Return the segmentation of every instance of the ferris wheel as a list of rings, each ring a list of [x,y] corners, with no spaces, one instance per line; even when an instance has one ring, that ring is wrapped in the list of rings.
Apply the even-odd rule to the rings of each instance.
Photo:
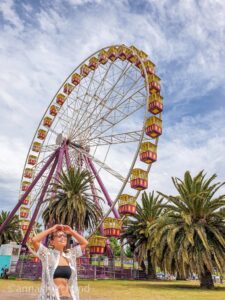
[[[102,254],[107,243],[107,236],[119,237],[123,223],[123,217],[135,214],[136,201],[141,190],[148,188],[148,177],[151,166],[157,159],[157,147],[158,139],[162,132],[162,120],[163,98],[160,94],[160,79],[155,72],[155,65],[148,57],[146,53],[133,46],[115,45],[97,51],[86,59],[68,76],[54,96],[41,119],[30,146],[25,163],[21,181],[19,200],[7,219],[0,228],[0,233],[16,213],[18,213],[24,238],[22,244],[26,243],[34,227],[34,223],[38,220],[47,204],[45,198],[49,184],[59,176],[61,171],[72,167],[81,167],[90,171],[95,178],[91,186],[94,201],[97,203],[96,190],[100,190],[107,203],[104,208],[104,217],[96,226],[96,230],[100,228],[101,236],[96,236],[93,231],[90,236],[90,243],[91,253]]]

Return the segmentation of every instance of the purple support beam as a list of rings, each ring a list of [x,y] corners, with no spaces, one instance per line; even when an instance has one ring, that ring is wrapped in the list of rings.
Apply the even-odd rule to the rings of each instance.
[[[63,158],[65,151],[65,144],[64,144],[60,147],[58,159],[58,163],[55,174],[55,183],[59,183],[56,181],[58,181],[60,173],[61,173],[62,168]],[[51,196],[53,198],[55,197],[55,193],[53,190]]]
[[[57,168],[56,171],[56,177],[55,175],[56,180],[58,179],[62,169],[63,159],[63,158],[65,151],[65,145],[62,145],[62,147],[60,149],[59,155]]]
[[[101,179],[96,170],[94,165],[90,159],[90,158],[85,157],[85,160],[90,167],[96,178],[107,200],[110,207],[111,207],[112,203],[112,201]],[[111,248],[110,247],[110,241],[108,238],[106,241],[106,252],[108,257],[111,258],[113,257],[113,253]],[[114,215],[116,218],[120,218],[120,216],[115,208],[115,206],[112,211],[113,211]],[[102,235],[104,236],[104,231],[103,222],[100,226],[100,230]],[[97,198],[95,202],[98,204],[98,200]],[[95,185],[94,187],[94,195],[95,193]],[[93,194],[93,189],[92,192]],[[93,184],[94,186],[94,183]],[[92,187],[91,188],[92,190]]]
[[[95,188],[94,182],[91,182],[91,189],[94,199],[94,201],[99,208],[99,206],[98,199],[96,191],[96,186]],[[104,231],[103,224],[101,224],[100,227],[101,234],[104,235]]]
[[[66,147],[65,140],[59,151],[58,161],[57,170],[56,168],[55,180],[56,178],[55,183],[58,179],[62,169],[63,157],[65,153]],[[47,236],[44,241],[44,245],[47,246],[48,242],[48,236]],[[53,190],[51,197],[52,195],[52,199],[55,195],[55,193]],[[49,227],[53,226],[53,224],[48,224]]]
[[[103,195],[104,193],[106,200],[107,198],[108,205],[111,207],[113,203],[103,183],[94,165],[92,161],[88,156],[87,159],[88,163],[96,178],[102,191],[103,191]],[[120,216],[118,212],[115,208],[114,206],[112,210],[112,211],[115,217],[115,218],[120,219]]]
[[[56,156],[53,164],[46,180],[39,199],[33,214],[28,228],[24,237],[23,242],[22,240],[22,245],[25,245],[30,233],[37,216],[38,213],[48,187],[51,180],[56,167],[58,162],[58,156]]]
[[[46,246],[47,248],[48,242],[48,236],[47,236],[43,239],[43,243],[45,247]],[[46,230],[51,227],[50,224],[48,224],[43,228]]]
[[[93,195],[94,201],[99,208],[98,196],[97,198],[97,195],[96,188],[93,181],[91,183],[91,190]],[[89,164],[86,156],[84,156],[84,158],[86,165],[87,169],[90,169],[90,165]],[[102,223],[100,226],[100,231],[103,236],[104,236],[104,228]]]
[[[50,157],[47,161],[44,166],[35,178],[27,190],[20,199],[14,208],[0,227],[0,234],[2,233],[5,228],[12,219],[21,205],[24,200],[29,194],[35,185],[39,180],[45,171],[57,155],[58,155],[59,149],[57,149]]]
[[[71,166],[71,161],[69,155],[68,146],[66,143],[65,148],[65,153],[66,163],[68,170]]]

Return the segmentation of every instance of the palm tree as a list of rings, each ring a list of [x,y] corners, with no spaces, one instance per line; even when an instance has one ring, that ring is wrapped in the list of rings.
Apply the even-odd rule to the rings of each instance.
[[[130,244],[133,251],[138,253],[138,261],[141,266],[145,271],[146,267],[143,261],[147,258],[148,266],[147,271],[147,275],[148,279],[156,279],[156,268],[154,264],[153,266],[152,259],[152,253],[154,249],[149,247],[149,236],[148,231],[150,226],[154,226],[157,220],[163,211],[162,203],[162,199],[159,195],[155,196],[153,192],[148,194],[144,192],[141,199],[142,205],[137,204],[136,209],[136,214],[132,218],[127,221],[127,227],[125,231],[121,235],[121,239],[127,239],[127,243]]]
[[[177,270],[186,277],[190,271],[199,275],[200,287],[209,289],[213,288],[212,274],[215,268],[222,274],[225,264],[225,211],[224,207],[225,203],[225,195],[216,196],[216,194],[225,183],[213,183],[216,177],[215,173],[208,179],[204,178],[207,176],[202,171],[196,176],[192,178],[188,170],[184,176],[184,180],[177,178],[172,178],[175,187],[178,193],[178,196],[169,196],[159,192],[159,194],[169,201],[165,205],[167,212],[159,221],[156,229],[157,233],[154,240],[150,246],[157,247],[156,255],[162,267],[168,272],[173,273]]]
[[[35,222],[33,226],[33,228],[36,233],[41,233],[39,232],[43,231],[42,226],[42,224],[38,222]]]
[[[126,257],[131,258],[133,257],[131,249],[131,246],[128,244],[124,252],[126,256]]]
[[[92,230],[102,217],[103,216],[102,212],[101,203],[99,203],[99,207],[94,201],[93,196],[90,191],[90,184],[93,180],[93,178],[87,170],[85,170],[70,168],[66,174],[63,170],[57,182],[52,184],[52,188],[49,192],[51,197],[53,194],[53,197],[48,199],[49,203],[48,207],[44,211],[42,215],[44,220],[45,225],[50,224],[54,224],[59,223],[66,224],[72,227],[78,228],[80,230]]]
[[[21,241],[22,236],[21,235],[19,219],[17,215],[16,214],[0,235],[0,245],[8,243],[11,241],[14,241],[18,243],[20,241]],[[2,211],[0,215],[0,225],[5,221],[8,216],[10,212]]]
[[[116,257],[120,256],[121,252],[121,247],[119,243],[117,238],[113,237],[109,237],[110,245],[111,250],[112,250],[115,257]]]

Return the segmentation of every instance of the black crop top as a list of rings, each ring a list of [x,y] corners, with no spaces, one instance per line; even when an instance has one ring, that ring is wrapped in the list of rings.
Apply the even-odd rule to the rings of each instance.
[[[72,271],[71,270],[70,266],[66,265],[68,266],[57,266],[57,267],[54,273],[53,277],[54,279],[57,278],[62,278],[69,279],[71,276]]]

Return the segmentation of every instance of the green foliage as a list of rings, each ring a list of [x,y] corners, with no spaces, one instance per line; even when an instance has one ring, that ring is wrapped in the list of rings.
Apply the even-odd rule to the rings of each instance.
[[[148,244],[149,240],[149,233],[148,231],[150,227],[154,227],[158,219],[163,212],[162,202],[163,198],[159,195],[155,196],[154,192],[148,194],[144,192],[141,199],[141,205],[137,203],[136,210],[136,214],[130,218],[126,220],[124,225],[125,227],[124,231],[121,235],[121,240],[125,239],[128,241],[124,244],[129,244],[130,248],[130,252],[137,255],[137,259],[139,263],[143,265],[143,262],[147,257],[148,261],[148,274],[149,278],[155,278],[155,271],[156,265],[152,265],[152,253],[153,249],[150,249]]]
[[[138,253],[139,262],[146,258],[147,251],[148,247],[148,232],[149,226],[153,226],[157,221],[158,217],[162,214],[163,210],[162,205],[162,199],[159,195],[155,196],[153,192],[148,194],[144,192],[141,199],[141,205],[137,202],[136,210],[136,214],[127,220],[127,224],[125,224],[126,228],[125,230],[121,235],[121,239],[127,239],[127,243],[130,245],[132,253],[136,250]]]
[[[20,228],[19,219],[17,215],[16,214],[0,235],[0,245],[3,244],[9,243],[11,241],[20,242],[22,237],[21,236]],[[9,212],[3,211],[2,211],[0,215],[0,225],[5,221],[9,214]]]
[[[93,196],[90,190],[90,185],[93,180],[93,178],[87,170],[69,168],[68,173],[62,172],[57,182],[52,185],[52,188],[49,192],[50,196],[54,195],[54,197],[50,197],[48,206],[43,213],[43,217],[45,224],[53,224],[60,223],[69,225],[73,228],[84,230],[93,230],[95,226],[103,216],[102,211],[101,204],[99,200],[99,206],[96,205],[93,199]]]
[[[164,205],[166,212],[158,221],[154,228],[149,228],[149,236],[153,235],[155,239],[149,238],[149,245],[156,249],[155,258],[160,267],[164,270],[170,273],[174,273],[178,271],[182,275],[186,276],[191,272],[197,273],[200,276],[201,286],[210,288],[213,284],[210,277],[215,267],[222,273],[225,266],[225,222],[224,218],[225,214],[224,208],[225,202],[225,195],[215,196],[224,183],[212,183],[216,177],[215,174],[206,180],[206,175],[202,171],[196,176],[192,178],[188,170],[184,176],[183,180],[176,178],[172,178],[175,187],[178,193],[178,196],[169,196],[159,192],[168,202]]]
[[[133,254],[131,250],[131,246],[128,244],[124,252],[126,257],[133,258]]]
[[[121,247],[119,243],[118,239],[114,238],[115,237],[111,237],[109,238],[110,242],[110,247],[114,254],[114,256],[120,256],[121,252]]]

